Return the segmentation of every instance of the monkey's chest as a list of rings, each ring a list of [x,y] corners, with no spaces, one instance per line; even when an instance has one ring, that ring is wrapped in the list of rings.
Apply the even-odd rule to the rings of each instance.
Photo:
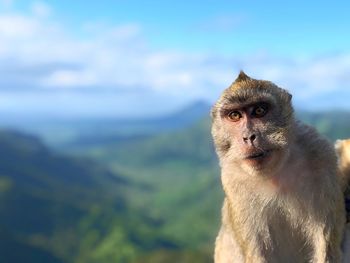
[[[242,223],[245,224],[244,228],[248,229],[248,224],[253,231],[248,232],[248,238],[257,239],[263,255],[267,258],[269,263],[278,263],[282,262],[289,263],[303,263],[309,262],[313,253],[312,243],[309,237],[306,233],[307,225],[307,214],[309,213],[301,203],[286,198],[280,197],[268,201],[260,198],[256,198],[250,199],[250,203],[255,209],[245,210]]]
[[[275,260],[272,262],[292,262],[294,263],[309,262],[310,258],[312,254],[312,249],[303,230],[303,224],[296,225],[292,222],[284,215],[275,215],[273,219],[267,223],[268,230],[270,242],[270,246],[266,246],[264,253],[269,258]]]

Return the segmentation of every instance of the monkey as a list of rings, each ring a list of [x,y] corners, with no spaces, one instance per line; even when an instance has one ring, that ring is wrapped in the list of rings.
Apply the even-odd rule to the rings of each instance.
[[[335,143],[335,147],[337,154],[338,158],[338,162],[341,181],[343,191],[350,191],[347,189],[350,176],[350,139],[345,139],[347,140],[337,140]]]
[[[343,256],[344,259],[347,259],[350,261],[350,191],[349,187],[350,171],[350,139],[345,140],[337,140],[335,144],[335,148],[338,156],[338,165],[339,175],[341,180],[341,184],[343,191],[345,195],[346,211],[346,228],[344,232],[344,237],[342,249],[344,253]],[[344,262],[348,262],[346,261],[344,260]]]
[[[216,263],[258,263],[293,262],[336,263],[342,260],[341,246],[345,223],[345,210],[344,197],[338,172],[336,152],[332,144],[312,127],[305,124],[295,118],[291,94],[270,81],[253,79],[241,71],[235,81],[224,91],[212,108],[212,135],[221,170],[221,180],[225,196],[222,209],[222,223],[216,239],[214,258]]]

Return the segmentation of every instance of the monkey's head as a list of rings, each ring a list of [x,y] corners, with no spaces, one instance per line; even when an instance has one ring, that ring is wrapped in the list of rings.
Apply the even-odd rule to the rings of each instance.
[[[212,134],[221,165],[232,164],[251,174],[266,174],[266,171],[272,171],[276,170],[288,154],[288,144],[293,133],[291,130],[294,119],[293,114],[293,109],[291,103],[291,95],[285,90],[280,88],[271,82],[262,80],[258,80],[248,77],[242,70],[236,80],[223,92],[221,96],[212,108]]]

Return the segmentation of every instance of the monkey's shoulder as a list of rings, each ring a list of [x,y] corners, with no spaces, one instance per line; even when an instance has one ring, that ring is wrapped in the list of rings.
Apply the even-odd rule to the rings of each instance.
[[[337,165],[337,158],[335,150],[332,143],[324,136],[319,133],[315,128],[300,121],[296,121],[295,126],[295,140],[296,144],[302,153],[301,154],[305,157],[305,161],[306,161],[315,168],[320,167],[325,167],[325,163],[327,163],[327,166],[333,168],[331,169],[336,169]]]

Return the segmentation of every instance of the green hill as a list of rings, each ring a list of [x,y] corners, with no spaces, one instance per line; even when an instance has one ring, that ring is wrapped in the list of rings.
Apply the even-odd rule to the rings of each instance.
[[[316,127],[319,131],[321,133],[328,137],[330,140],[334,141],[337,139],[341,139],[350,138],[350,112],[337,111],[317,112],[306,112],[300,111],[302,112],[297,112],[297,117],[307,123],[311,125]]]
[[[161,232],[170,235],[180,243],[192,249],[200,249],[211,250],[215,235],[218,229],[222,195],[217,160],[211,140],[209,128],[210,124],[207,118],[182,131],[170,132],[127,143],[117,141],[113,143],[94,145],[75,145],[67,151],[79,155],[83,154],[97,160],[116,171],[120,171],[134,182],[141,182],[152,187],[153,191],[145,195],[135,194],[132,202],[140,209],[146,209],[151,216],[166,222],[165,226],[160,228]],[[191,232],[187,229],[191,225]]]
[[[139,192],[148,191],[144,185],[132,183],[125,178],[111,172],[90,160],[78,158],[64,157],[53,153],[41,143],[37,138],[14,132],[0,131],[0,140],[0,250],[1,262],[125,262],[136,258],[141,252],[146,251],[153,247],[177,247],[171,242],[156,234],[147,236],[147,240],[142,238],[141,232],[149,233],[156,232],[155,226],[159,223],[129,206],[126,199],[128,192],[132,189]]]
[[[83,223],[91,217],[97,215],[102,208],[112,207],[115,214],[125,212],[125,202],[121,189],[129,185],[126,179],[120,177],[87,160],[59,156],[53,153],[36,138],[14,132],[0,131],[0,230],[6,235],[1,235],[1,241],[4,245],[0,247],[3,262],[23,262],[19,259],[24,256],[28,259],[24,262],[69,262],[73,258],[80,258],[79,251],[85,249],[81,239],[89,233]]]

